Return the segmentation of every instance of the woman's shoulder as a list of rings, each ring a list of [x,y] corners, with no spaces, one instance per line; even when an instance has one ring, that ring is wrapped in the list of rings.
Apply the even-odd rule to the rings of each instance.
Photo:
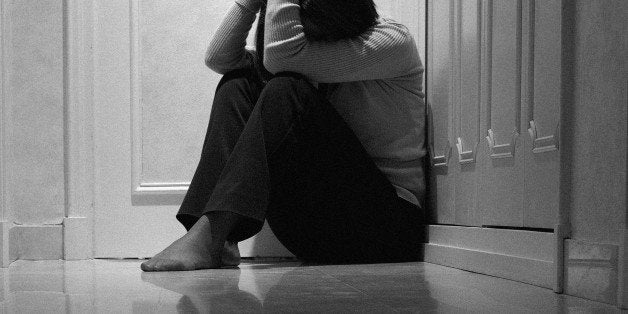
[[[390,17],[380,17],[377,21],[376,27],[393,30],[404,35],[405,36],[410,36],[410,32],[406,25],[403,24]]]
[[[370,31],[363,34],[367,38],[371,37],[375,33],[379,34],[376,37],[398,47],[401,46],[405,46],[410,47],[414,45],[414,39],[409,30],[404,24],[400,23],[395,20],[391,18],[385,17],[380,17]]]

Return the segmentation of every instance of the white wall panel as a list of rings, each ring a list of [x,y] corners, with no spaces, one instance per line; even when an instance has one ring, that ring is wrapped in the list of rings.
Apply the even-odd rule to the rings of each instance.
[[[220,77],[205,67],[204,55],[207,44],[233,2],[216,2],[198,1],[182,4],[165,1],[134,0],[128,1],[94,2],[94,76],[95,192],[95,257],[150,257],[182,235],[184,229],[174,218],[196,168],[208,123],[213,94]],[[261,254],[284,256],[290,255],[266,228],[261,236],[241,244],[242,255]]]
[[[455,2],[454,36],[455,40],[454,51],[454,94],[455,104],[454,121],[457,163],[452,169],[455,173],[455,218],[456,224],[465,225],[481,225],[481,217],[477,210],[477,201],[479,170],[476,160],[477,150],[481,140],[480,134],[482,65],[482,46],[481,42],[482,30],[482,2],[478,0],[459,0]]]
[[[483,211],[483,225],[512,226],[522,226],[523,220],[523,202],[524,188],[523,181],[524,177],[522,151],[522,142],[518,140],[520,131],[522,103],[521,96],[521,0],[494,1],[490,0],[488,6],[489,32],[487,37],[490,54],[490,95],[486,103],[487,119],[486,124],[488,145],[490,158],[485,159],[483,163],[484,167],[480,187],[480,207]]]
[[[7,175],[6,196],[11,208],[10,219],[25,224],[59,223],[63,220],[65,207],[64,148],[64,82],[63,55],[64,51],[63,22],[63,9],[61,1],[52,0],[38,1],[34,0],[20,1],[8,1],[3,1],[3,30],[2,46],[4,61],[3,79],[4,129],[5,168],[12,169]]]
[[[524,156],[525,160],[525,190],[524,226],[547,228],[554,228],[557,221],[557,212],[559,196],[559,126],[562,83],[561,32],[561,8],[561,0],[529,0],[524,2],[523,62],[522,98],[527,106],[523,127],[529,132],[523,132],[522,139],[525,144]]]
[[[558,188],[557,137],[560,97],[560,83],[561,11],[560,0],[542,2],[527,0],[435,0],[428,3],[428,100],[431,106],[433,119],[432,128],[434,164],[432,199],[435,207],[431,216],[434,223],[474,226],[502,226],[554,229],[558,210],[557,195]],[[448,154],[448,146],[454,146],[453,155]],[[537,128],[528,132],[531,125]]]
[[[430,122],[430,149],[432,153],[433,173],[431,193],[432,203],[431,208],[438,208],[429,215],[434,222],[446,224],[453,224],[455,220],[454,195],[453,177],[449,175],[449,168],[455,160],[451,158],[453,139],[453,104],[454,100],[453,77],[453,48],[454,44],[453,29],[454,3],[450,0],[429,0],[428,5],[428,29],[427,70],[426,74],[427,80],[427,100],[430,110],[431,117]]]
[[[209,117],[214,91],[221,76],[205,67],[203,57],[212,32],[232,3],[227,2],[211,4],[204,1],[196,1],[174,6],[168,1],[132,1],[131,16],[132,66],[133,146],[133,182],[135,194],[147,193],[172,195],[169,203],[175,203],[181,200],[196,168]]]
[[[183,2],[173,6],[171,1],[162,0],[140,1],[134,22],[138,24],[139,34],[133,39],[139,41],[136,61],[140,88],[135,96],[142,111],[142,179],[146,182],[178,182],[190,180],[200,155],[200,144],[204,138],[214,91],[220,77],[204,66],[204,52],[209,41],[208,31],[216,27],[216,21],[221,19],[223,11],[232,4],[227,2],[211,9],[207,1],[200,0]]]

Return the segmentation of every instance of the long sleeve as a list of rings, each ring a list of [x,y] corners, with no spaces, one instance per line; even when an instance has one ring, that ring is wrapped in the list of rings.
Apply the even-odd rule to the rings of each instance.
[[[245,50],[246,40],[254,22],[260,7],[260,0],[236,0],[221,23],[209,44],[205,56],[205,64],[211,69],[218,73],[223,74],[232,70],[248,67],[252,64],[252,56]]]
[[[417,50],[412,37],[405,26],[389,20],[380,19],[379,23],[356,38],[341,40],[333,42],[311,42],[305,39],[299,11],[299,0],[268,0],[265,31],[265,38],[264,65],[270,72],[275,73],[284,71],[299,72],[314,81],[322,83],[332,83],[381,79],[387,79],[409,75],[422,71]]]

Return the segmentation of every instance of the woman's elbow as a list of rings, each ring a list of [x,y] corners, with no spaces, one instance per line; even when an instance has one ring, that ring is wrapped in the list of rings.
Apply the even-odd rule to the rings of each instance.
[[[219,63],[219,61],[216,57],[215,55],[210,54],[206,54],[204,60],[205,65],[209,68],[213,70],[218,67]]]
[[[222,62],[217,58],[213,55],[206,55],[205,58],[205,65],[211,70],[220,74],[224,74],[224,69],[223,62]]]

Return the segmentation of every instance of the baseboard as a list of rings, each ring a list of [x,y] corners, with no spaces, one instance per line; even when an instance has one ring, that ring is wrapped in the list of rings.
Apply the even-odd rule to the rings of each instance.
[[[9,263],[18,259],[25,260],[57,260],[63,258],[63,225],[37,225],[33,226],[25,225],[14,225],[9,231]]]
[[[63,258],[66,260],[76,260],[93,259],[93,254],[92,235],[89,218],[81,217],[66,217],[63,221]]]
[[[555,265],[554,260],[556,248],[553,233],[471,227],[430,225],[428,229],[429,242],[424,245],[424,260],[428,262],[526,283],[550,289],[555,288]]]
[[[569,295],[575,296],[614,305],[618,304],[618,295],[621,293],[619,287],[620,280],[619,257],[620,246],[614,244],[594,243],[580,240],[568,239],[565,242],[565,293]]]
[[[8,267],[10,263],[16,260],[57,260],[61,259],[70,260],[81,260],[93,258],[92,241],[92,235],[90,223],[88,219],[84,217],[65,217],[62,225],[17,225],[7,222],[0,222],[0,250],[1,266],[4,268]]]

